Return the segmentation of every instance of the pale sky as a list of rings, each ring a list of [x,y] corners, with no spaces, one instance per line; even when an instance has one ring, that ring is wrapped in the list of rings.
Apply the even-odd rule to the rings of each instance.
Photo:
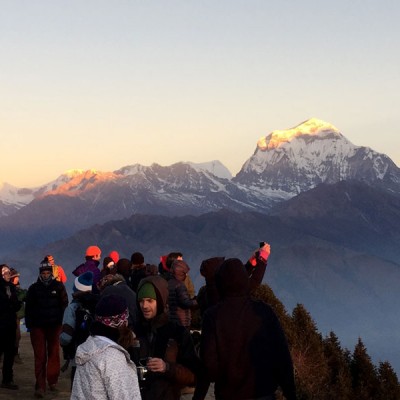
[[[19,187],[33,187],[52,181],[68,169],[94,169],[112,171],[134,163],[170,165],[179,161],[205,162],[218,159],[235,175],[254,151],[258,139],[274,130],[290,128],[313,116],[333,124],[355,145],[368,146],[391,157],[400,166],[400,2],[396,0],[307,0],[203,0],[106,0],[0,0],[1,9],[0,18],[0,133],[1,137],[0,180]]]

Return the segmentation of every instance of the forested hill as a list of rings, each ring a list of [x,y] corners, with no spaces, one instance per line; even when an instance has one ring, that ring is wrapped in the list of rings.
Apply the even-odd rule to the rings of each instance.
[[[347,400],[400,400],[400,386],[398,378],[391,364],[387,361],[381,361],[378,365],[374,365],[361,337],[360,337],[352,350],[341,346],[339,337],[333,332],[325,336],[321,335],[311,315],[302,304],[298,304],[289,316],[284,306],[276,296],[268,285],[263,284],[252,294],[257,298],[262,299],[272,306],[279,318],[286,334],[294,365],[298,400],[330,400],[334,399]]]

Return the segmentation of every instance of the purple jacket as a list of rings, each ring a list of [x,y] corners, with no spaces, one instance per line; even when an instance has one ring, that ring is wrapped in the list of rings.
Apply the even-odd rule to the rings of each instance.
[[[101,273],[99,268],[98,267],[100,263],[97,261],[91,259],[86,261],[86,262],[81,264],[72,272],[74,276],[79,276],[83,273],[89,271],[93,272],[93,288],[92,292],[94,293],[98,293],[97,284],[100,281],[101,277]]]

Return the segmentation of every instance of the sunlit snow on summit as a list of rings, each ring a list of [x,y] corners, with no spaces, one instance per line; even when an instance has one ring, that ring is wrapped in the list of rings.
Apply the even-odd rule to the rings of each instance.
[[[319,135],[323,132],[331,132],[339,134],[339,130],[333,125],[324,121],[320,120],[316,118],[312,118],[294,127],[287,130],[276,130],[266,137],[262,137],[258,140],[257,145],[259,149],[263,151],[276,148],[285,143],[289,142],[293,139],[299,136],[303,135],[307,135],[314,136]]]

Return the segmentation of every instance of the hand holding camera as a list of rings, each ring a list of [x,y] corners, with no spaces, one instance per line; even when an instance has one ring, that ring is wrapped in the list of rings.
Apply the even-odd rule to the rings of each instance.
[[[266,262],[267,261],[271,251],[269,243],[263,241],[259,243],[259,248],[255,250],[249,260],[250,263],[254,268],[257,264],[257,260],[262,260],[260,261]]]
[[[259,243],[260,247],[258,251],[258,256],[264,260],[265,261],[267,261],[271,251],[270,244],[266,242],[261,242]]]
[[[148,358],[147,362],[147,366],[146,364],[148,370],[154,372],[158,372],[162,373],[166,372],[167,366],[164,360],[163,360],[159,358]]]

